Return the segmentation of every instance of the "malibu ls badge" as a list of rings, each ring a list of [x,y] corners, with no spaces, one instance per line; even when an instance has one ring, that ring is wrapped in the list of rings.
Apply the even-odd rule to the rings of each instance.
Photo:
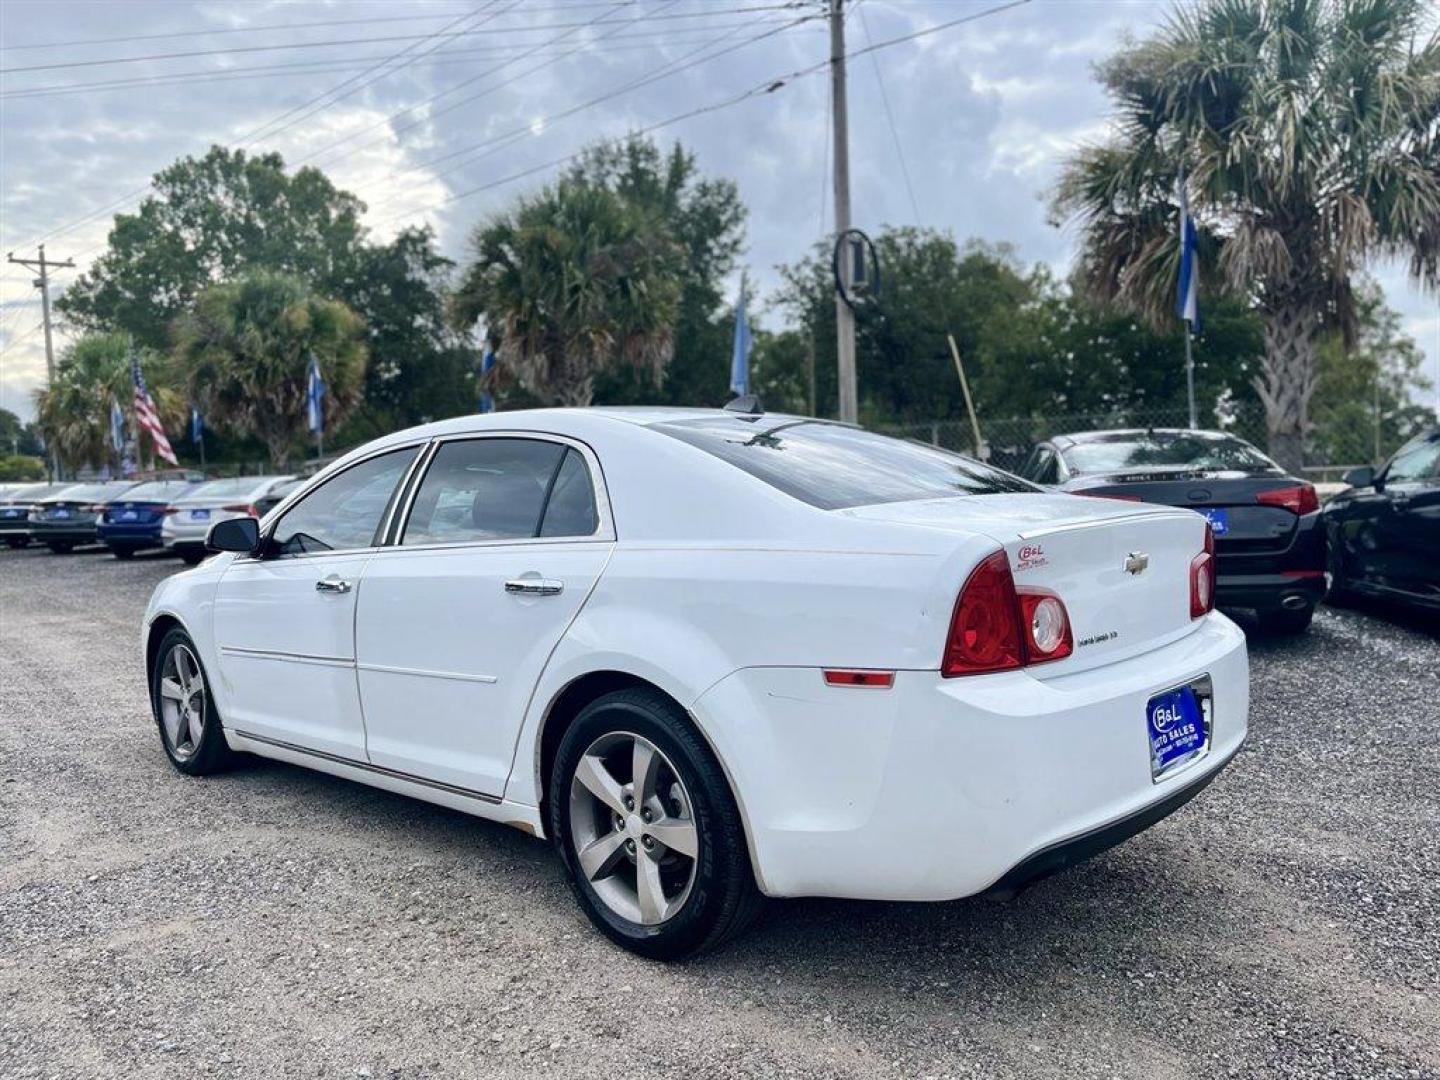
[[[1132,576],[1142,574],[1149,565],[1149,555],[1143,552],[1129,552],[1122,566],[1123,570]]]

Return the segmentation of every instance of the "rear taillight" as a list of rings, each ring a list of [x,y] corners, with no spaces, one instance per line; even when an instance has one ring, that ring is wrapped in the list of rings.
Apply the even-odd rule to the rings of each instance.
[[[1190,614],[1192,619],[1201,617],[1213,610],[1214,603],[1216,572],[1213,531],[1212,526],[1207,522],[1205,526],[1204,550],[1191,561],[1190,568]]]
[[[1000,671],[1063,658],[1074,650],[1068,615],[1059,596],[1040,590],[1017,592],[1006,553],[1002,550],[987,557],[973,570],[959,594],[952,617],[941,667],[942,676],[951,677]]]
[[[257,518],[261,516],[257,507],[249,504],[234,504],[221,507],[223,512],[244,514],[253,517]]]
[[[1259,504],[1280,507],[1298,515],[1302,515],[1314,512],[1320,508],[1315,487],[1308,483],[1262,492],[1256,498]]]
[[[174,506],[166,506],[159,512],[163,516],[170,516],[179,512],[179,508]]]

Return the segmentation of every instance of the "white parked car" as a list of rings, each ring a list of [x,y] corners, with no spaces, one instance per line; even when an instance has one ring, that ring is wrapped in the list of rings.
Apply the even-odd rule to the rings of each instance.
[[[384,437],[332,464],[259,521],[245,516],[213,526],[210,545],[227,553],[159,584],[146,611],[141,639],[163,748],[182,772],[212,773],[239,750],[300,764],[469,812],[554,840],[587,915],[615,941],[649,957],[673,958],[715,945],[747,924],[763,896],[935,900],[1009,892],[1143,830],[1197,794],[1238,751],[1247,733],[1248,669],[1243,633],[1211,607],[1214,567],[1207,521],[1191,511],[1056,494],[959,456],[831,422],[758,413],[632,408],[520,412],[458,418]]]
[[[218,521],[241,516],[260,517],[260,507],[276,488],[293,478],[289,476],[250,476],[209,480],[193,487],[167,507],[161,529],[161,539],[165,548],[180,556],[189,566],[199,563],[205,555],[205,541],[209,528]]]

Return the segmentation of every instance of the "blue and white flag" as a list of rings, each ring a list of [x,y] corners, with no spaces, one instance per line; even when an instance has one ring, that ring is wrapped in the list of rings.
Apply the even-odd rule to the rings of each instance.
[[[1177,315],[1189,324],[1191,332],[1198,333],[1202,327],[1198,303],[1199,273],[1197,254],[1197,232],[1194,220],[1190,213],[1185,183],[1182,177],[1179,187],[1180,205],[1180,260],[1176,309]]]
[[[730,391],[739,397],[748,393],[749,375],[749,361],[753,343],[746,313],[746,283],[743,275],[737,304],[732,353],[732,366],[730,380]]]
[[[117,400],[112,398],[110,420],[110,439],[113,450],[117,453],[124,451],[125,443],[124,416]]]
[[[202,442],[204,429],[203,419],[198,409],[193,403],[191,407],[190,426],[190,431],[192,443],[198,445]]]
[[[489,413],[495,411],[495,403],[493,395],[490,391],[487,376],[495,368],[497,361],[493,350],[487,348],[482,357],[480,369],[480,380],[482,388],[478,403],[478,412],[483,413]]]
[[[306,397],[307,423],[310,432],[317,435],[323,433],[323,399],[325,395],[325,385],[317,363],[312,354],[309,365]]]

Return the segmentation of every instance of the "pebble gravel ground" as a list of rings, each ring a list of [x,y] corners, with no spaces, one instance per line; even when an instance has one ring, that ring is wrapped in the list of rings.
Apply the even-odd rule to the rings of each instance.
[[[168,766],[150,718],[137,653],[137,624],[152,585],[180,568],[172,559],[0,551],[0,1077],[672,1077],[1440,1077],[1440,636],[1421,621],[1374,610],[1321,610],[1310,633],[1296,641],[1253,638],[1251,741],[1227,772],[1188,808],[1128,843],[1004,904],[978,900],[923,906],[808,901],[774,904],[757,930],[725,951],[681,966],[658,966],[621,953],[593,932],[571,899],[549,847],[516,831],[298,768],[256,761],[218,778],[190,780]]]

